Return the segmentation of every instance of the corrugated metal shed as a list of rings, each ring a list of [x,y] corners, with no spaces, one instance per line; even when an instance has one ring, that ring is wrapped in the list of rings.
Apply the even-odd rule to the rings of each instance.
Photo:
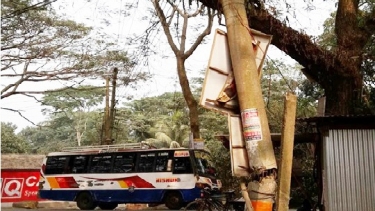
[[[324,211],[351,211],[355,210],[362,211],[375,211],[375,116],[326,116],[324,117],[316,117],[298,120],[315,126],[317,131],[321,134],[321,154],[320,154],[323,195]]]
[[[332,211],[351,211],[355,210],[368,211],[375,211],[375,129],[334,129],[329,131],[328,136],[323,137],[323,148],[324,182],[326,205],[327,210]]]

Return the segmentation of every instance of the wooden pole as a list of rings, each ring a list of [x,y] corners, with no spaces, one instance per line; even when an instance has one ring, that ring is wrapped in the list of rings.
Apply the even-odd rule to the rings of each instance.
[[[110,141],[109,136],[110,131],[109,114],[109,82],[110,80],[108,75],[106,78],[106,91],[105,106],[104,123],[104,144],[106,145],[110,144],[109,141]]]
[[[243,132],[249,159],[249,165],[257,176],[249,183],[248,188],[252,202],[255,211],[271,211],[276,189],[276,181],[274,171],[277,167],[265,107],[263,99],[258,70],[256,65],[255,54],[253,49],[249,26],[244,3],[245,4],[244,0],[220,0],[225,18],[227,30],[228,42],[231,59],[241,113]]]
[[[285,97],[284,110],[283,126],[281,140],[281,158],[278,173],[278,182],[279,186],[277,191],[277,195],[276,204],[277,211],[288,211],[289,209],[290,189],[292,170],[294,139],[295,124],[297,97],[291,93],[287,93]]]
[[[110,109],[109,120],[109,139],[111,144],[113,144],[112,141],[113,128],[114,118],[114,109],[116,101],[115,99],[116,89],[116,85],[118,70],[119,69],[115,68],[113,69],[112,86],[111,103]]]

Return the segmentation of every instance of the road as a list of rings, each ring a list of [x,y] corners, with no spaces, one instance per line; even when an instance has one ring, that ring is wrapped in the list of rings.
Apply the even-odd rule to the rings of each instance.
[[[58,209],[44,208],[41,208],[37,209],[33,209],[36,210],[48,210],[59,211],[74,210],[80,210],[78,209]],[[9,207],[11,208],[1,208],[1,210],[5,210],[18,211],[22,211],[31,210],[29,209],[15,208]],[[136,210],[139,211],[161,211],[159,210]],[[296,211],[296,209],[291,209],[288,211]],[[117,210],[126,210],[124,209],[114,209]],[[177,211],[179,210],[174,210]],[[99,208],[98,210],[100,210]]]
[[[79,210],[78,208],[62,209],[58,209],[44,208],[41,208],[37,209],[33,209],[33,211],[35,210],[48,211],[60,211],[75,210]],[[29,209],[24,208],[20,208],[6,207],[7,208],[2,207],[1,210],[18,211],[22,211],[31,210]],[[144,210],[135,210],[138,211],[161,211],[161,209],[149,209],[151,208]],[[114,209],[116,210],[130,210],[123,207],[119,208]],[[183,211],[183,209],[179,210],[170,210],[166,209],[165,211]],[[296,209],[291,209],[288,211],[296,211]],[[99,210],[101,209],[97,209],[95,210]]]
[[[51,211],[65,211],[74,210],[78,210],[80,209],[75,206],[72,206],[72,204],[68,204],[71,206],[66,206],[66,204],[56,204],[55,202],[54,207],[50,207],[46,206],[41,208],[36,209],[32,209],[32,210]],[[158,206],[154,207],[148,207],[145,209],[126,209],[128,208],[124,205],[126,204],[120,204],[118,208],[114,209],[117,210],[137,211],[183,211],[183,209],[179,210],[170,210],[163,205]],[[2,203],[1,210],[18,211],[26,211],[31,209],[25,208],[12,207],[11,203],[7,204],[8,203]],[[296,211],[296,209],[291,209],[288,211]],[[96,210],[100,210],[98,207]],[[63,208],[60,207],[65,207]]]
[[[44,208],[40,208],[38,209],[32,209],[33,211],[35,210],[48,211],[46,210],[55,211],[59,211],[76,210],[80,210],[78,209],[56,209]],[[18,211],[24,211],[29,210],[31,209],[21,208],[1,208],[1,210],[5,210]],[[149,209],[147,210],[136,210],[139,211],[154,211]],[[117,210],[124,210],[126,209],[116,208],[118,209],[114,209]],[[101,209],[97,209],[95,210],[99,210]],[[156,210],[159,211],[161,210]]]

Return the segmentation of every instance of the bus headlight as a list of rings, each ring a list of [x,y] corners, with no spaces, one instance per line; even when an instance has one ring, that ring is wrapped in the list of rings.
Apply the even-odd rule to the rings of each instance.
[[[203,189],[208,186],[206,185],[208,184],[200,183],[196,183],[195,186],[197,188]]]

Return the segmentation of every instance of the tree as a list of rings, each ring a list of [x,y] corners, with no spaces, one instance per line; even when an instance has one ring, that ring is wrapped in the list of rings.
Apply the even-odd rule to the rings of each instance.
[[[39,127],[27,127],[23,129],[17,134],[24,139],[30,144],[31,152],[34,153],[46,153],[54,151],[61,151],[62,148],[66,147],[70,147],[77,146],[77,133],[75,125],[78,123],[75,120],[70,118],[63,113],[51,113],[46,121],[41,122]],[[96,111],[91,111],[84,114],[86,128],[82,131],[80,139],[81,145],[100,145],[101,125],[103,118],[102,112]]]
[[[17,128],[14,124],[1,122],[1,153],[27,153],[30,149],[29,143],[26,140],[15,134],[15,131]]]
[[[5,98],[15,94],[32,94],[32,90],[21,92],[17,89],[25,82],[33,82],[74,79],[79,74],[85,75],[86,68],[75,66],[78,64],[87,61],[85,53],[76,54],[73,50],[81,40],[89,34],[90,28],[84,26],[69,20],[65,20],[57,16],[46,6],[34,6],[30,0],[22,0],[12,1],[6,0],[1,2],[2,21],[1,26],[2,37],[1,42],[1,58],[2,72],[1,76],[13,81],[4,87],[1,92],[1,99]],[[86,49],[80,49],[79,50],[86,51]]]
[[[148,140],[160,140],[165,142],[165,146],[169,146],[171,141],[177,141],[181,146],[188,136],[189,127],[188,126],[188,120],[185,118],[188,114],[182,93],[175,92],[177,93],[165,93],[156,97],[148,97],[133,101],[125,105],[128,108],[119,110],[118,114],[120,118],[125,120],[125,122],[119,122],[127,125],[125,127],[130,129],[131,136],[138,142]]]
[[[339,0],[337,7],[337,14],[335,18],[335,36],[337,40],[337,47],[332,51],[325,49],[314,42],[313,38],[288,26],[286,21],[277,19],[277,8],[267,4],[273,2],[265,1],[257,1],[247,0],[246,5],[248,22],[250,27],[268,34],[273,35],[272,44],[276,46],[298,62],[304,67],[302,70],[305,76],[311,80],[316,82],[324,89],[326,97],[326,115],[347,114],[353,114],[366,111],[356,109],[363,108],[363,98],[362,91],[364,87],[362,68],[364,64],[374,62],[374,55],[364,54],[364,49],[369,48],[373,49],[374,44],[375,22],[375,7],[373,1],[343,0]],[[198,0],[208,7],[222,11],[222,7],[217,0]]]
[[[287,65],[282,60],[267,59],[263,67],[263,71],[261,80],[261,84],[268,118],[269,120],[270,131],[273,133],[280,133],[282,129],[282,124],[284,109],[284,105],[280,102],[284,101],[283,97],[286,92],[290,91],[296,93],[298,97],[297,104],[298,107],[297,112],[297,117],[302,118],[315,116],[317,113],[316,109],[317,105],[316,101],[321,95],[321,91],[317,89],[299,71],[300,67],[299,65],[295,66]]]
[[[86,80],[101,78],[110,68],[117,67],[119,70],[118,82],[119,86],[129,85],[134,87],[137,82],[147,79],[149,74],[142,71],[135,71],[133,68],[136,64],[126,52],[115,50],[118,46],[114,43],[111,43],[107,37],[91,34],[91,28],[64,18],[57,15],[52,8],[48,6],[53,0],[35,4],[30,0],[18,0],[14,1],[6,0],[1,2],[1,15],[2,19],[1,26],[2,37],[1,42],[1,77],[7,80],[7,84],[2,86],[1,94],[1,98],[4,99],[14,95],[22,95],[39,99],[34,95],[60,91],[81,85]],[[63,82],[64,86],[56,89],[56,85],[48,89],[44,87],[51,87],[41,85],[33,89],[25,88],[32,83],[54,82],[54,81]],[[15,109],[2,107],[2,109],[19,112]]]
[[[198,105],[191,90],[185,67],[185,62],[202,42],[205,36],[209,35],[211,31],[214,13],[209,9],[206,10],[208,16],[207,21],[207,25],[194,41],[189,49],[186,45],[187,41],[188,20],[201,14],[205,13],[205,7],[199,4],[194,12],[189,12],[183,0],[182,4],[182,8],[179,8],[175,1],[166,1],[171,6],[172,10],[170,14],[166,16],[165,11],[161,8],[159,0],[153,0],[153,5],[167,39],[168,43],[172,50],[176,58],[177,66],[177,71],[181,88],[187,105],[189,109],[189,118],[191,131],[194,138],[200,138],[200,134],[198,112]],[[181,32],[177,32],[177,41],[174,37],[171,32],[173,28],[172,22],[177,31],[181,30]],[[182,29],[178,28],[182,23]],[[172,20],[176,17],[176,21]],[[179,20],[180,17],[182,21]]]
[[[41,101],[43,105],[52,107],[52,109],[44,109],[43,112],[48,113],[53,116],[55,121],[57,119],[61,121],[69,121],[71,126],[73,126],[75,131],[77,144],[79,146],[81,146],[81,141],[83,136],[86,131],[87,127],[88,116],[87,115],[94,107],[98,105],[103,101],[105,93],[103,88],[99,88],[91,86],[82,86],[77,88],[71,88],[67,89],[57,92],[53,92],[45,94]],[[63,115],[58,115],[60,113]]]

